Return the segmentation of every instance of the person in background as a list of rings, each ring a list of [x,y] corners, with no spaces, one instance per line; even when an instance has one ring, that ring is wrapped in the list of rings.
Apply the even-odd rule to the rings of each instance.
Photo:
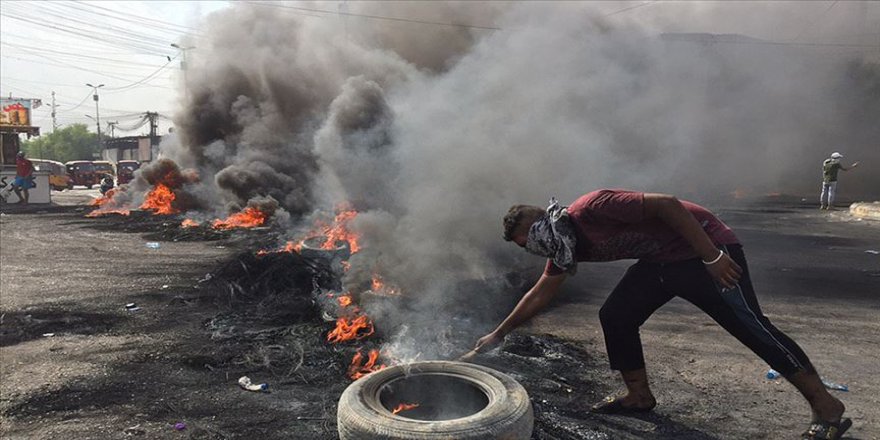
[[[34,170],[34,166],[32,162],[25,157],[25,153],[22,151],[18,151],[16,159],[16,176],[13,185],[13,190],[19,199],[18,204],[27,204],[29,199],[29,189],[35,187],[33,174]]]
[[[854,162],[849,168],[844,167],[839,161],[844,157],[840,152],[833,152],[831,156],[823,161],[823,179],[822,190],[820,196],[820,209],[825,210],[833,209],[833,205],[835,197],[839,170],[847,171],[858,166],[858,162]]]
[[[104,174],[103,178],[100,185],[100,191],[102,195],[106,195],[108,191],[114,188],[114,180],[112,174]]]

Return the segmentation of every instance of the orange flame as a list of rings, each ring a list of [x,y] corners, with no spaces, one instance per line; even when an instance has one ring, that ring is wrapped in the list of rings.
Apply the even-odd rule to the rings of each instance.
[[[390,295],[400,295],[400,290],[396,288],[385,283],[381,275],[374,273],[372,277],[371,290],[376,293],[384,293]]]
[[[323,236],[327,238],[321,248],[330,250],[335,248],[338,241],[344,241],[348,242],[351,253],[353,254],[359,251],[359,246],[357,241],[359,236],[348,229],[348,223],[358,215],[357,211],[351,210],[343,210],[336,215],[332,225],[323,228]]]
[[[376,365],[376,362],[380,354],[378,350],[374,349],[369,352],[367,361],[363,364],[363,356],[359,349],[353,358],[348,370],[348,375],[351,379],[356,380],[371,372],[378,371],[386,367],[384,364]]]
[[[231,215],[227,218],[223,220],[219,219],[214,220],[212,227],[215,229],[227,230],[237,228],[250,228],[262,225],[266,219],[266,214],[258,209],[253,207],[246,207],[243,211]]]
[[[89,204],[91,206],[102,206],[109,202],[113,197],[116,193],[116,188],[110,189],[102,196],[92,200]]]
[[[407,411],[416,408],[420,406],[420,404],[416,403],[409,404],[407,403],[400,403],[396,408],[392,410],[392,414],[397,414],[403,411]]]
[[[120,201],[114,199],[119,193],[118,188],[114,188],[107,191],[107,192],[104,196],[94,199],[90,203],[91,206],[98,206],[98,209],[94,210],[86,215],[86,217],[93,218],[99,217],[110,214],[117,214],[126,216],[130,215],[130,210],[119,202]]]
[[[331,343],[335,343],[352,340],[359,340],[374,333],[374,328],[373,324],[366,315],[362,315],[350,320],[344,316],[337,319],[336,328],[327,334],[327,341]]]
[[[179,212],[179,211],[171,206],[176,197],[173,191],[167,186],[161,183],[157,183],[153,189],[149,192],[140,208],[144,210],[155,210],[154,215],[166,215],[175,214]]]
[[[130,216],[130,210],[126,209],[104,209],[100,208],[93,211],[86,215],[86,217],[93,218],[99,217],[110,214],[117,214],[125,216]]]
[[[337,300],[340,306],[343,307],[347,307],[351,305],[352,301],[352,297],[348,295],[344,295],[339,297],[338,296]]]
[[[183,228],[188,228],[197,227],[201,224],[200,223],[194,220],[190,219],[184,219],[181,224],[182,229]]]
[[[284,252],[289,253],[299,253],[302,246],[302,242],[297,242],[287,241],[285,246],[279,249],[272,251],[271,253],[280,253]],[[263,256],[269,254],[270,250],[262,249],[257,252],[257,256]]]

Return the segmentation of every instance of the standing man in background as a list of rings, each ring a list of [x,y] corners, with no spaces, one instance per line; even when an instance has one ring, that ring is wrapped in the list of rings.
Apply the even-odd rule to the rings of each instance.
[[[29,197],[29,189],[36,186],[33,180],[34,165],[31,161],[25,158],[25,154],[23,151],[19,151],[16,158],[16,176],[13,185],[13,190],[19,199],[18,204],[27,204]]]
[[[850,168],[846,168],[839,162],[844,156],[838,152],[833,152],[830,157],[824,160],[823,165],[823,179],[822,190],[820,196],[820,209],[825,210],[832,209],[835,197],[838,175],[839,170],[847,171],[858,166],[858,162],[854,162]]]

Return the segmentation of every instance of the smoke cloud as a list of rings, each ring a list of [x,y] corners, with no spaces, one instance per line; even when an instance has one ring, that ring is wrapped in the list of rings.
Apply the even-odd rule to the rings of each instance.
[[[869,169],[880,165],[880,72],[877,35],[845,37],[854,30],[878,29],[880,4],[842,2],[833,9],[790,4],[723,5],[718,3],[661,3],[621,11],[628,3],[530,3],[344,2],[340,3],[237,4],[212,16],[205,27],[209,38],[193,55],[182,109],[176,119],[180,141],[167,146],[162,153],[203,174],[201,194],[211,204],[246,204],[255,197],[271,197],[297,219],[347,200],[362,212],[355,224],[364,234],[364,250],[352,257],[352,279],[375,269],[423,302],[421,310],[447,310],[451,287],[466,279],[489,280],[507,271],[511,262],[526,256],[501,239],[501,218],[512,203],[545,204],[551,195],[567,202],[597,187],[621,187],[674,194],[698,202],[721,201],[736,189],[762,194],[777,192],[814,196],[820,181],[822,160],[836,150],[864,167],[842,176],[841,193],[875,199],[880,189],[880,174]]]

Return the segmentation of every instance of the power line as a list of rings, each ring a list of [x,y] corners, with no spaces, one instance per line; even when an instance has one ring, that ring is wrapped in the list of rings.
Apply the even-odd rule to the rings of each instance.
[[[120,60],[115,58],[103,57],[88,55],[67,51],[58,51],[39,47],[23,45],[4,41],[0,41],[0,44],[15,48],[33,52],[41,52],[69,57],[82,58],[90,60],[105,61],[109,61],[116,65],[125,65],[138,66],[155,67],[155,64],[151,64],[125,60]]]
[[[174,32],[186,33],[192,31],[198,32],[198,29],[173,23],[129,13],[110,9],[93,4],[74,2],[72,3],[59,3],[59,6],[63,6],[79,10],[91,14],[102,16],[119,20],[138,20],[141,24],[150,23],[155,23],[153,26],[158,29],[164,28],[166,30]],[[101,10],[127,18],[121,18],[105,13],[94,11],[88,11],[82,7]],[[197,32],[190,35],[200,36]],[[175,27],[184,30],[175,29]]]
[[[70,68],[100,75],[109,78],[111,78],[123,81],[131,81],[131,78],[124,78],[119,76],[108,74],[108,73],[79,66],[68,63],[40,54],[33,54],[35,55],[54,62],[54,63],[39,62],[39,61],[16,57],[10,56],[4,56],[7,58],[47,65],[57,66]],[[164,86],[149,84],[144,87],[155,87],[172,89],[172,88]]]
[[[465,28],[488,30],[502,30],[498,27],[483,26],[448,22],[439,22],[424,20],[364,14],[308,8],[285,5],[254,2],[249,2],[249,4],[260,6],[319,13],[328,14],[331,16],[348,16],[378,20],[382,20],[420,24]]]
[[[640,4],[626,7],[609,13],[602,15],[606,17],[611,16],[621,13],[635,9],[650,5],[657,3],[660,0],[650,1],[644,2]]]
[[[169,57],[167,62],[160,67],[155,71],[149,75],[138,81],[132,83],[125,86],[117,87],[109,87],[105,90],[110,91],[122,91],[130,89],[149,80],[154,77],[168,66],[177,56],[173,57]]]
[[[45,17],[30,17],[25,13],[21,15],[12,15],[7,12],[8,7],[5,7],[0,14],[14,20],[18,20],[38,26],[45,27],[89,39],[100,41],[104,43],[124,48],[140,50],[146,53],[165,56],[167,54],[160,49],[164,49],[164,45],[152,40],[139,40],[130,36],[119,34],[111,34],[64,24],[46,20]]]

